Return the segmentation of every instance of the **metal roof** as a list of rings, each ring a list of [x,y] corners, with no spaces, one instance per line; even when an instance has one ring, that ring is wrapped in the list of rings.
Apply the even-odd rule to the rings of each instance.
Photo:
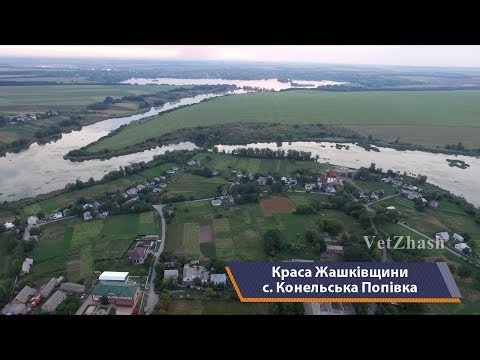
[[[127,275],[128,277],[129,272],[119,272],[109,271],[105,271],[100,275],[99,280],[102,281],[126,281]]]

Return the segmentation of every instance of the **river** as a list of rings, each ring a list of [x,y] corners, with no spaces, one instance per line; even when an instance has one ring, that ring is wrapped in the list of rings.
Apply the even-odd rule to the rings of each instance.
[[[215,79],[204,78],[196,79],[173,78],[132,78],[122,82],[123,84],[150,85],[152,84],[163,85],[235,85],[240,88],[247,87],[278,91],[293,88],[314,88],[329,85],[340,85],[347,84],[347,82],[339,82],[327,80],[316,81],[308,80],[293,80],[290,82],[281,82],[276,79],[243,80]],[[293,87],[292,83],[299,84]]]
[[[319,155],[319,162],[327,162],[334,165],[344,166],[353,168],[368,167],[373,162],[379,168],[386,170],[390,169],[415,176],[419,174],[427,175],[427,181],[444,189],[448,190],[457,195],[463,196],[474,205],[480,206],[480,159],[468,156],[457,156],[418,151],[398,151],[394,149],[379,147],[380,152],[368,151],[361,147],[353,144],[345,144],[350,146],[349,150],[336,148],[334,143],[326,142],[292,142],[291,144],[283,143],[280,149],[306,151],[312,152],[312,156]],[[218,145],[219,151],[229,152],[234,148],[245,147],[279,149],[276,143],[257,143],[238,146]],[[464,160],[470,167],[463,169],[455,167],[450,167],[446,159]]]

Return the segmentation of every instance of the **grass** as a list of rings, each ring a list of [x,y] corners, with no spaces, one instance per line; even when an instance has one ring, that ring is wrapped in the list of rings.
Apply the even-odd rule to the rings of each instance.
[[[364,180],[366,181],[358,180],[354,180],[356,181],[352,181],[364,192],[371,192],[373,191],[384,190],[384,196],[392,195],[395,194],[396,190],[399,190],[392,186],[392,185],[377,181],[372,181]]]
[[[199,241],[199,224],[195,223],[185,223],[183,233],[183,241],[185,252],[186,257],[189,259],[199,259],[201,256]]]
[[[91,104],[102,101],[108,96],[118,98],[129,95],[137,95],[160,92],[177,88],[179,86],[159,85],[161,86],[153,85],[148,86],[134,85],[54,85],[50,86],[0,86],[0,113],[28,113],[45,112],[49,110],[65,111],[78,110],[83,108]]]
[[[167,189],[167,197],[171,197],[181,195],[185,196],[185,198],[201,199],[215,196],[217,187],[226,183],[226,180],[220,177],[216,177],[208,178],[187,173],[183,173],[174,178],[172,182]]]
[[[160,136],[178,129],[238,122],[266,122],[304,124],[314,123],[352,125],[357,129],[361,126],[367,126],[371,129],[373,125],[390,126],[383,129],[382,136],[388,140],[397,139],[397,126],[405,130],[407,125],[411,130],[402,132],[402,141],[419,141],[412,127],[420,126],[438,129],[430,134],[429,144],[435,145],[462,142],[469,145],[479,145],[480,123],[477,115],[480,111],[480,105],[478,101],[479,91],[397,91],[347,92],[343,93],[300,90],[287,92],[247,94],[224,97],[181,109],[152,119],[141,124],[132,124],[113,136],[106,138],[90,148],[90,152],[97,152],[106,148],[113,150],[124,148],[141,142],[153,136]],[[452,128],[457,136],[451,135]],[[471,134],[466,140],[464,134]]]
[[[268,260],[264,251],[263,234],[269,229],[276,228],[280,230],[284,241],[290,245],[279,256],[284,259],[299,258],[318,259],[318,256],[306,242],[304,235],[307,228],[317,228],[317,222],[318,218],[333,219],[338,219],[344,223],[345,232],[352,234],[363,234],[362,230],[356,220],[336,210],[322,210],[319,215],[308,215],[282,214],[264,215],[258,204],[246,204],[229,209],[223,207],[215,208],[208,202],[178,204],[174,206],[176,215],[173,220],[173,224],[168,224],[166,246],[168,251],[172,252],[183,253],[186,240],[190,241],[191,237],[183,232],[182,225],[189,226],[193,223],[199,225],[212,224],[213,232],[213,243],[199,245],[204,257],[216,256],[221,259],[228,260],[259,261]],[[307,202],[316,196],[321,197],[326,195],[302,194],[295,193],[289,196],[294,203]]]
[[[243,303],[236,301],[212,300],[196,300],[174,299],[169,308],[169,313],[177,315],[265,315],[269,314],[269,310],[270,304],[266,303]]]
[[[42,234],[39,241],[30,255],[34,260],[35,265],[26,279],[33,282],[44,280],[51,276],[68,274],[69,280],[75,281],[82,277],[88,278],[93,276],[94,262],[103,259],[112,259],[122,257],[137,234],[156,234],[156,225],[152,213],[145,213],[113,216],[102,220],[92,220],[86,223],[79,219],[74,219],[42,226]],[[80,262],[79,271],[68,272],[68,262]]]
[[[205,153],[199,153],[193,158],[200,162],[201,166],[205,166],[222,171],[221,175],[228,174],[233,170],[251,173],[261,173],[265,174],[269,173],[290,174],[298,169],[316,171],[320,172],[326,170],[328,164],[322,164],[312,161],[301,161],[286,159],[269,159],[249,158],[227,155],[228,154]]]
[[[414,202],[410,200],[400,197],[396,197],[378,203],[373,206],[377,208],[383,204],[390,206],[395,206],[397,210],[401,211],[405,219],[411,227],[427,235],[431,235],[437,232],[446,231],[462,233],[467,232],[471,237],[471,241],[475,241],[480,246],[480,225],[476,223],[472,217],[465,214],[465,212],[454,203],[447,201],[439,201],[439,208],[425,208],[422,213],[414,208]]]

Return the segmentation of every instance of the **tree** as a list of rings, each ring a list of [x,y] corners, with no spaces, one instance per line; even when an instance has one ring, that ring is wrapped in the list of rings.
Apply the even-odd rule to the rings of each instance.
[[[272,184],[270,188],[272,194],[278,194],[282,192],[283,192],[283,188],[284,188],[281,182],[276,182]]]
[[[295,302],[293,303],[273,303],[270,309],[270,313],[274,315],[303,315],[304,313],[304,309],[302,303]]]
[[[285,245],[282,240],[280,231],[277,229],[270,229],[263,235],[264,241],[264,245],[266,254],[271,256],[275,256],[277,253],[283,249]]]
[[[212,298],[216,296],[218,294],[210,287],[208,287],[205,291],[205,296],[210,297],[208,298]]]
[[[367,250],[363,247],[357,246],[349,246],[344,249],[343,258],[344,261],[349,262],[371,262],[372,260],[371,256],[370,255]]]
[[[369,169],[371,172],[375,172],[376,170],[376,164],[372,162],[369,168]]]
[[[463,265],[459,267],[458,273],[461,277],[466,278],[470,277],[472,274],[472,270],[468,267],[464,265]]]
[[[162,313],[161,309],[162,310],[165,312],[167,311],[169,306],[171,302],[171,298],[169,294],[165,292],[162,292],[159,296],[159,301],[157,305],[155,306],[154,310],[154,314],[160,314]]]
[[[108,297],[105,295],[101,297],[101,304],[104,305],[108,305],[109,303]]]

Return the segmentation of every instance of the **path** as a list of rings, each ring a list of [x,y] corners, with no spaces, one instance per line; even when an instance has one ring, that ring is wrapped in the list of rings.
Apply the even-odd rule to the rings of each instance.
[[[171,203],[171,205],[182,204],[193,203],[197,202],[210,201],[214,199],[213,197],[209,198],[205,198],[201,199],[193,200],[178,202]]]
[[[30,238],[30,232],[32,228],[34,228],[62,221],[72,219],[77,217],[75,216],[67,216],[69,217],[65,217],[58,219],[52,220],[44,222],[38,223],[34,225],[27,225],[24,231],[23,235],[23,239],[24,241],[28,241]]]
[[[152,312],[155,306],[158,302],[158,296],[155,292],[155,288],[154,281],[156,277],[156,273],[155,266],[159,263],[159,258],[164,249],[165,244],[166,232],[166,224],[163,212],[164,204],[158,205],[152,205],[161,217],[161,234],[160,245],[158,249],[154,254],[155,260],[153,265],[151,269],[151,274],[149,286],[149,292],[147,300],[147,311],[145,311],[145,315],[150,315]]]

